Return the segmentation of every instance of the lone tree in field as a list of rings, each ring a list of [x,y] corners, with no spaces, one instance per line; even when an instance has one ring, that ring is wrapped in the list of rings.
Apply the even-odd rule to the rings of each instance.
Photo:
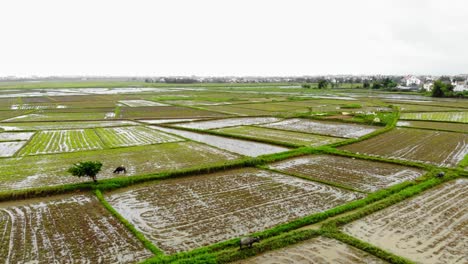
[[[88,177],[92,178],[94,182],[98,182],[97,181],[96,175],[99,173],[100,169],[101,171],[102,163],[98,161],[95,162],[91,161],[87,161],[85,162],[80,162],[74,165],[68,169],[68,172],[72,174],[73,176],[82,177]]]

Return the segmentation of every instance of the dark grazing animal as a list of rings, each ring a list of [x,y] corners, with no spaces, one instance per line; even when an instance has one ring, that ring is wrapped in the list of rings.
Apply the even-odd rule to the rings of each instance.
[[[444,172],[440,172],[436,175],[438,178],[442,178],[445,174]]]
[[[248,245],[249,248],[252,248],[252,244],[256,242],[260,242],[260,238],[258,237],[245,237],[240,239],[240,250],[242,250],[242,247]]]
[[[119,166],[115,169],[113,173],[117,173],[120,174],[120,172],[126,173],[126,168],[122,165],[120,166]]]

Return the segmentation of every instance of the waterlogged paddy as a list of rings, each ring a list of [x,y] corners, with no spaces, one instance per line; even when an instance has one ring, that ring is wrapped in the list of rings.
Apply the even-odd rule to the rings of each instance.
[[[423,128],[423,129],[444,130],[457,132],[468,133],[468,123],[464,124],[465,123],[451,123],[441,122],[419,121],[398,121],[396,126],[402,127]]]
[[[12,123],[0,123],[0,128],[6,131],[13,131],[36,130],[46,130],[69,129],[89,128],[102,127],[110,127],[123,126],[138,125],[138,123],[131,121],[122,121],[91,121],[69,122],[46,122]]]
[[[344,232],[396,254],[405,257],[418,263],[467,263],[468,225],[468,179],[459,179],[427,191],[413,199],[404,201],[344,226]]]
[[[149,106],[169,106],[166,104],[151,101],[143,100],[122,100],[118,102],[126,105],[130,107],[134,107]]]
[[[28,140],[33,136],[34,132],[17,132],[13,133],[5,132],[4,133],[0,133],[0,141],[11,141],[24,140]]]
[[[239,156],[203,144],[199,144],[195,142],[175,142],[153,145],[92,151],[47,155],[27,156],[1,159],[2,169],[0,176],[0,192],[3,191],[30,188],[36,188],[70,183],[85,182],[90,180],[87,178],[78,178],[72,176],[66,171],[71,165],[84,160],[89,160],[93,161],[98,160],[102,162],[103,166],[101,171],[98,175],[98,180],[103,179],[117,177],[126,177],[137,175],[197,167],[222,163],[238,158]],[[124,175],[113,174],[114,169],[120,165],[124,165],[128,172]]]
[[[430,113],[405,113],[401,114],[400,118],[402,119],[419,120],[440,121],[446,121],[455,122],[468,123],[468,112],[432,112]]]
[[[259,127],[245,126],[240,126],[238,127],[232,127],[228,128],[218,129],[216,131],[234,135],[245,136],[245,137],[279,141],[280,142],[291,143],[299,145],[312,146],[319,146],[333,143],[338,142],[344,140],[340,138],[303,133]]]
[[[289,149],[282,147],[280,147],[262,143],[246,141],[247,140],[241,140],[206,134],[198,133],[193,132],[162,127],[153,127],[156,129],[179,136],[200,142],[226,150],[235,153],[247,156],[255,157],[261,155],[270,154],[287,151]]]
[[[14,141],[10,142],[0,142],[0,157],[10,157],[12,156],[20,149],[26,144],[26,141]]]
[[[366,135],[378,129],[375,127],[363,125],[348,124],[333,122],[326,122],[316,121],[305,119],[294,118],[278,122],[264,125],[260,125],[263,127],[281,129],[302,132],[313,133],[332,136],[348,138],[357,138]]]
[[[468,134],[449,132],[434,131],[417,129],[397,128],[390,131],[364,141],[342,147],[342,149],[354,152],[387,157],[391,158],[417,161],[430,163],[443,166],[456,166],[464,157],[468,152]]]
[[[145,249],[140,241],[135,238],[129,231],[98,202],[96,198],[89,195],[77,195],[73,196],[57,196],[53,198],[43,198],[39,200],[28,200],[14,203],[0,203],[0,259],[6,263],[132,263],[152,256],[151,252]]]
[[[317,237],[302,243],[263,254],[252,258],[237,262],[235,263],[244,264],[309,264],[313,263],[328,264],[344,263],[349,264],[360,264],[364,263],[369,264],[382,264],[388,263],[370,254],[339,241],[333,239],[322,237]]]
[[[191,249],[258,231],[304,216],[326,210],[346,202],[362,198],[362,194],[304,180],[277,173],[255,169],[248,168],[216,173],[162,181],[156,184],[130,188],[106,195],[106,199],[118,212],[132,223],[160,248],[167,253],[173,253]]]
[[[345,157],[326,155],[316,155],[312,156],[300,157],[274,163],[269,167],[287,173],[299,174],[303,176],[339,184],[350,187],[357,190],[368,192],[372,192],[406,181],[415,179],[423,174],[425,171],[393,164],[355,159]]]
[[[253,117],[249,118],[234,118],[214,120],[194,122],[178,124],[174,126],[181,127],[197,129],[209,129],[229,127],[237,126],[242,125],[247,125],[260,124],[276,122],[282,119],[272,117]]]

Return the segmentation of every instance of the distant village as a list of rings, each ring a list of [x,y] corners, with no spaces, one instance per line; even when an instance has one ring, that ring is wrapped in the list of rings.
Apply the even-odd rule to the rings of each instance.
[[[394,75],[340,75],[294,76],[285,76],[269,77],[253,76],[241,77],[235,76],[213,77],[191,76],[146,76],[142,77],[126,76],[115,77],[99,76],[71,76],[65,77],[61,76],[39,77],[34,76],[28,77],[18,77],[12,76],[4,77],[0,77],[0,82],[8,82],[23,81],[27,82],[54,81],[130,81],[152,83],[167,83],[184,84],[207,83],[309,83],[317,83],[322,80],[326,80],[332,88],[340,88],[342,84],[356,84],[356,87],[377,88],[374,84],[385,81],[391,81],[391,90],[408,91],[431,91],[435,81],[440,80],[453,86],[453,92],[463,92],[468,91],[468,74],[462,74],[451,76],[411,75],[402,76]]]

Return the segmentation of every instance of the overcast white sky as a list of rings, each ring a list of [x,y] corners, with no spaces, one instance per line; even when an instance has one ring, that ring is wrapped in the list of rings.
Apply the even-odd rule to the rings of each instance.
[[[468,73],[468,0],[336,0],[309,1],[290,0],[278,1],[264,0],[169,0],[165,1],[147,0],[40,0],[0,0],[0,76],[55,75],[269,75],[366,74],[451,74]]]

